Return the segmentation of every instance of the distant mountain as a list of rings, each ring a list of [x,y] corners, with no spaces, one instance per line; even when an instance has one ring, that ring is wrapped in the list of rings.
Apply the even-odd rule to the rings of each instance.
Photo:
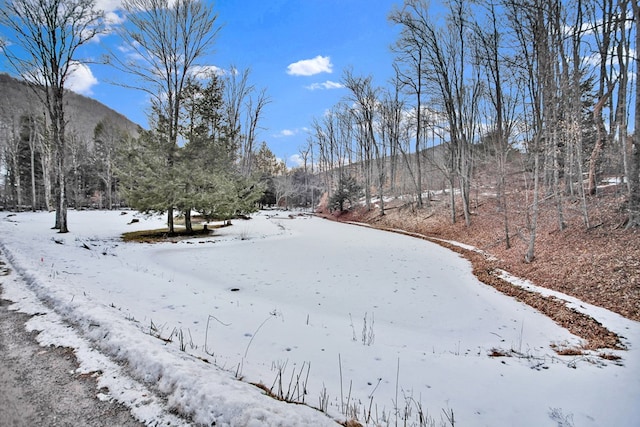
[[[105,119],[111,120],[117,126],[132,136],[137,136],[140,130],[139,126],[123,115],[93,99],[69,91],[65,95],[66,119],[68,123],[68,130],[87,140],[92,140],[95,127],[99,122]],[[0,73],[0,123],[13,117],[18,118],[23,115],[33,112],[40,114],[44,113],[44,108],[32,90],[25,82],[12,77],[7,74]]]

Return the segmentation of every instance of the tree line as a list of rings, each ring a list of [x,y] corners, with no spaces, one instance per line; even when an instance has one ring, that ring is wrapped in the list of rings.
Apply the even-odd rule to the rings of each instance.
[[[0,12],[0,25],[10,30],[13,40],[2,39],[0,47],[15,71],[24,77],[34,97],[28,110],[4,115],[1,138],[0,165],[5,174],[4,205],[19,209],[25,206],[57,210],[55,229],[67,233],[66,209],[68,205],[80,208],[91,204],[109,208],[124,204],[146,212],[166,212],[169,232],[174,232],[175,212],[184,214],[187,230],[191,229],[191,212],[196,211],[208,218],[229,218],[239,213],[250,212],[260,203],[273,203],[276,196],[285,197],[286,190],[274,176],[286,169],[264,144],[256,146],[256,134],[263,110],[269,102],[267,94],[250,83],[250,72],[232,67],[225,71],[205,67],[200,62],[213,48],[218,31],[217,16],[211,5],[195,0],[125,0],[121,6],[127,22],[114,29],[128,53],[105,52],[105,61],[128,76],[120,85],[147,92],[151,100],[148,131],[138,129],[135,136],[108,120],[99,121],[91,135],[78,135],[68,131],[68,78],[82,59],[77,57],[80,48],[94,38],[109,31],[104,13],[96,8],[94,0],[10,0]]]
[[[534,259],[537,223],[542,201],[553,205],[559,230],[565,229],[566,200],[577,200],[586,229],[592,226],[589,201],[599,196],[599,185],[604,179],[617,180],[625,190],[626,227],[640,227],[640,135],[637,131],[640,121],[640,101],[638,79],[640,39],[637,29],[640,13],[636,0],[502,0],[483,2],[452,0],[442,3],[446,11],[431,8],[425,0],[407,0],[389,13],[388,20],[400,30],[393,45],[395,77],[385,86],[375,86],[371,75],[359,75],[351,69],[345,70],[341,82],[349,94],[314,124],[306,150],[314,153],[324,189],[347,201],[349,194],[362,192],[367,208],[385,212],[385,197],[412,195],[410,200],[418,209],[428,205],[435,190],[449,196],[450,220],[455,223],[460,216],[468,227],[472,225],[472,193],[480,166],[490,167],[506,243],[510,247],[509,194],[516,186],[512,166],[517,165],[518,180],[527,186],[526,222],[530,237],[526,260]]]
[[[0,23],[16,36],[0,44],[7,59],[31,86],[41,108],[3,125],[2,166],[8,179],[4,194],[19,207],[30,192],[35,207],[36,193],[41,192],[47,208],[56,208],[56,228],[67,232],[66,211],[70,196],[74,207],[99,188],[109,206],[119,203],[118,194],[123,194],[130,205],[145,211],[165,212],[171,232],[175,211],[184,213],[188,225],[191,211],[224,218],[262,203],[315,206],[324,193],[332,206],[343,209],[363,196],[366,207],[384,213],[387,196],[406,197],[419,209],[429,206],[436,191],[448,196],[451,222],[461,217],[468,227],[472,224],[472,190],[478,188],[478,168],[491,168],[507,247],[510,236],[509,196],[514,187],[513,164],[527,187],[526,220],[530,241],[526,259],[533,260],[538,217],[542,203],[553,205],[559,230],[566,228],[565,200],[577,200],[585,227],[591,227],[590,201],[599,195],[598,184],[605,178],[618,180],[624,189],[628,228],[640,226],[640,144],[637,130],[640,120],[638,73],[638,4],[632,0],[503,0],[492,2],[446,1],[445,12],[434,13],[425,0],[407,0],[389,13],[389,21],[400,30],[393,45],[395,77],[384,86],[374,86],[374,78],[346,69],[341,80],[348,96],[312,124],[307,146],[300,149],[301,166],[290,172],[256,137],[261,115],[270,100],[266,93],[250,83],[248,70],[230,69],[223,73],[200,64],[213,47],[218,32],[217,15],[210,5],[196,0],[124,0],[122,8],[128,20],[114,29],[128,54],[105,53],[108,63],[129,77],[119,84],[147,92],[151,100],[149,118],[151,129],[136,136],[122,134],[109,122],[99,123],[92,137],[79,141],[66,129],[65,88],[81,46],[108,30],[103,13],[95,8],[94,0],[11,0],[0,12]]]

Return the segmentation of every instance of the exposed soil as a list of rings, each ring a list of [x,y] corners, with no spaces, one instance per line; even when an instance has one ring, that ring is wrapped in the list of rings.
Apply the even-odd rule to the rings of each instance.
[[[535,260],[524,262],[530,235],[526,223],[527,201],[524,192],[511,193],[508,200],[510,248],[506,245],[503,213],[494,195],[474,195],[471,225],[467,227],[463,217],[457,216],[455,225],[450,218],[450,206],[446,198],[433,198],[429,205],[417,210],[413,205],[397,201],[386,204],[385,214],[381,216],[379,208],[355,211],[327,216],[337,220],[363,222],[378,228],[403,230],[424,235],[428,239],[440,239],[457,241],[481,249],[490,257],[436,240],[433,240],[463,254],[472,262],[476,276],[482,281],[538,309],[575,334],[588,341],[584,349],[623,348],[619,338],[593,319],[565,306],[563,302],[555,298],[546,298],[510,284],[496,276],[495,269],[502,269],[537,285],[568,294],[588,303],[608,309],[632,320],[640,321],[640,229],[625,229],[624,201],[617,188],[610,188],[588,201],[589,227],[585,225],[582,206],[578,199],[567,198],[563,206],[565,228],[560,230],[556,205],[550,198],[541,203],[535,248]]]

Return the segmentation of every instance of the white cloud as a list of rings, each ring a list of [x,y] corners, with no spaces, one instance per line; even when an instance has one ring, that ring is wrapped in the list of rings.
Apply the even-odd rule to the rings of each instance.
[[[95,10],[102,11],[104,15],[101,31],[93,36],[91,40],[92,43],[99,43],[103,38],[103,37],[113,33],[115,28],[121,25],[125,22],[125,18],[124,13],[121,9],[122,0],[96,0],[94,7]]]
[[[287,164],[292,165],[295,167],[299,167],[304,165],[304,161],[302,157],[298,154],[294,154],[289,157]]]
[[[312,90],[325,89],[323,90],[338,89],[345,87],[341,83],[328,80],[327,81],[320,83],[314,83],[308,86],[306,86],[307,89]]]
[[[272,136],[276,138],[285,137],[290,137],[295,135],[298,134],[298,130],[296,129],[284,129],[282,130],[276,134],[275,134]]]
[[[77,93],[84,95],[91,95],[92,93],[91,89],[94,85],[98,84],[98,80],[93,75],[90,68],[86,65],[76,62],[70,65],[70,73],[67,80],[67,88]]]
[[[100,10],[104,10],[106,12],[111,12],[121,8],[122,4],[122,0],[96,0],[95,4],[95,8]]]
[[[105,25],[109,28],[122,24],[125,20],[123,16],[118,15],[115,11],[105,11]]]
[[[325,72],[328,73],[332,73],[332,69],[333,65],[330,60],[330,57],[318,55],[315,58],[302,60],[296,62],[288,65],[287,70],[288,74],[296,76],[310,76]]]
[[[191,74],[195,77],[200,79],[204,79],[214,75],[218,76],[222,76],[228,73],[228,71],[213,65],[209,65],[207,66],[194,66],[191,70]]]

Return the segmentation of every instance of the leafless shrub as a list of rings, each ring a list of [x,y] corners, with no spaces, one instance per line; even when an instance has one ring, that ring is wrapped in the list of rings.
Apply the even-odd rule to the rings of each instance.
[[[287,369],[287,362],[277,364],[276,368],[277,372],[274,382],[269,390],[269,394],[279,400],[292,403],[298,403],[305,404],[305,398],[308,393],[307,389],[307,385],[310,369],[310,363],[304,362],[298,371],[293,366],[287,387],[283,386],[286,382],[283,377]],[[324,405],[326,409],[327,404],[325,401]],[[323,391],[326,393],[326,389]],[[305,373],[306,366],[306,375]],[[322,399],[321,404],[322,407]]]
[[[549,413],[549,417],[555,422],[556,422],[558,427],[574,427],[573,418],[573,414],[569,414],[565,415],[561,408],[550,408]]]

